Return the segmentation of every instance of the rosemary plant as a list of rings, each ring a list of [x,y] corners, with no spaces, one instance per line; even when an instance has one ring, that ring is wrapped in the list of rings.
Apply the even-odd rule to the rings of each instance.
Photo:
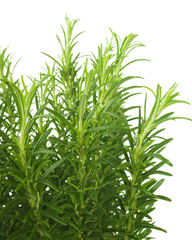
[[[5,48],[0,54],[0,206],[0,239],[13,240],[53,239],[107,240],[117,239],[124,240],[149,240],[153,229],[167,232],[161,228],[156,226],[150,215],[153,211],[155,202],[159,200],[172,201],[167,197],[155,193],[163,183],[165,179],[157,180],[156,175],[172,176],[163,170],[164,165],[172,166],[171,162],[161,154],[172,138],[164,138],[162,134],[165,129],[160,126],[167,121],[177,119],[172,111],[169,111],[171,105],[184,102],[177,99],[179,94],[176,90],[177,84],[173,85],[167,92],[163,93],[162,88],[158,85],[155,92],[146,87],[154,97],[154,103],[148,115],[147,109],[147,96],[140,106],[130,105],[130,98],[137,97],[138,89],[145,89],[132,83],[140,76],[123,76],[123,70],[131,64],[146,59],[127,60],[131,50],[144,45],[134,40],[138,36],[132,33],[121,40],[118,35],[111,30],[111,40],[107,42],[105,46],[101,44],[98,48],[98,53],[86,59],[83,65],[79,66],[80,53],[75,56],[73,52],[77,37],[82,33],[73,36],[74,27],[77,22],[66,17],[66,30],[62,26],[63,38],[57,37],[61,50],[58,60],[45,53],[53,62],[52,67],[47,64],[43,72],[39,74],[39,79],[29,78],[32,82],[31,86],[27,86],[23,77],[17,80],[13,79],[13,70],[10,56]]]

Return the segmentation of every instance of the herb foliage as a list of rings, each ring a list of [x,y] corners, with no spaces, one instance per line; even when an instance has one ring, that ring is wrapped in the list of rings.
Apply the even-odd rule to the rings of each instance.
[[[53,239],[110,240],[114,239],[127,240],[149,240],[153,229],[167,232],[156,225],[149,214],[155,210],[154,203],[159,200],[172,201],[167,197],[155,193],[163,183],[164,179],[157,180],[155,175],[172,176],[163,170],[164,165],[172,166],[171,162],[161,154],[172,138],[164,138],[162,134],[165,129],[161,124],[178,118],[169,110],[171,105],[185,102],[178,99],[179,94],[176,90],[177,84],[173,85],[165,94],[159,84],[155,92],[146,87],[154,97],[154,101],[151,111],[147,114],[147,94],[144,102],[140,106],[130,105],[130,98],[136,98],[143,87],[133,84],[140,76],[123,76],[123,70],[131,64],[137,61],[142,61],[147,59],[138,59],[127,62],[129,54],[134,49],[144,45],[134,40],[137,34],[130,34],[122,40],[111,30],[112,39],[105,44],[98,47],[98,53],[86,59],[85,63],[79,67],[79,60],[80,54],[74,55],[73,51],[80,33],[73,37],[74,26],[77,22],[66,17],[66,30],[62,27],[63,39],[57,36],[61,49],[61,53],[57,60],[46,54],[53,62],[52,66],[46,65],[44,72],[40,74],[39,79],[30,78],[32,85],[27,87],[23,78],[14,80],[11,57],[6,48],[0,54],[0,200],[0,236],[1,240],[16,239],[22,240],[43,239]]]

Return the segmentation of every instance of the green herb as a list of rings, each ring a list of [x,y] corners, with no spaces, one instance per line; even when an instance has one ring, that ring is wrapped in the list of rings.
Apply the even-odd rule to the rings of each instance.
[[[52,66],[46,65],[45,71],[40,74],[39,79],[31,79],[31,86],[26,86],[25,79],[14,80],[11,58],[6,49],[0,52],[0,200],[0,239],[29,239],[50,239],[111,240],[152,239],[151,234],[153,229],[167,232],[161,228],[156,226],[150,215],[155,210],[154,203],[159,200],[172,201],[167,197],[155,193],[163,183],[164,179],[157,180],[155,175],[172,176],[163,170],[164,165],[172,166],[171,162],[161,154],[172,138],[164,138],[162,134],[165,129],[161,124],[182,117],[176,117],[173,112],[169,110],[171,105],[185,102],[178,99],[177,84],[173,85],[167,92],[163,93],[162,88],[158,85],[155,93],[148,87],[139,86],[134,84],[140,76],[123,76],[123,70],[131,64],[145,59],[128,60],[130,51],[144,45],[134,40],[138,36],[132,33],[121,40],[118,35],[111,30],[112,37],[106,44],[98,46],[98,53],[86,59],[83,65],[79,67],[79,60],[80,54],[74,55],[73,51],[78,37],[81,33],[74,36],[73,31],[77,21],[66,18],[66,31],[62,26],[63,40],[57,36],[61,49],[61,55],[56,59],[45,53],[53,62]],[[146,87],[154,97],[154,101],[151,111],[147,111],[147,94],[144,101],[138,106],[130,105],[130,98],[136,98]]]

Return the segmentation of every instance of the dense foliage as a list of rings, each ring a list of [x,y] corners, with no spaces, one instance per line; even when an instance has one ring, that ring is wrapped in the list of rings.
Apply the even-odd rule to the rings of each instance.
[[[20,80],[14,80],[11,58],[6,49],[0,52],[0,198],[0,240],[12,240],[53,239],[110,240],[114,239],[127,240],[133,239],[140,240],[152,239],[151,234],[153,229],[166,231],[156,226],[150,215],[154,208],[155,202],[160,199],[170,201],[167,197],[155,193],[165,180],[157,180],[154,176],[159,175],[172,176],[167,172],[163,171],[162,167],[166,164],[172,166],[169,160],[162,156],[162,151],[173,138],[162,138],[162,133],[165,129],[161,128],[161,124],[167,121],[176,119],[174,113],[166,110],[171,105],[184,101],[177,100],[176,83],[164,95],[159,84],[155,93],[148,87],[149,92],[154,95],[154,101],[151,111],[146,111],[147,99],[138,106],[132,105],[130,99],[135,97],[143,87],[134,84],[138,76],[123,76],[123,70],[131,64],[142,59],[127,61],[130,52],[135,48],[143,45],[135,40],[137,35],[133,34],[127,35],[122,42],[118,35],[111,30],[112,39],[105,44],[98,47],[98,53],[86,59],[83,65],[79,67],[79,60],[80,54],[74,56],[73,49],[76,44],[76,39],[79,35],[73,36],[73,31],[76,20],[70,20],[66,17],[66,30],[62,27],[64,39],[57,37],[62,50],[58,60],[46,54],[53,62],[52,66],[46,64],[45,71],[40,74],[39,79],[30,78],[32,84],[28,87],[22,76]]]

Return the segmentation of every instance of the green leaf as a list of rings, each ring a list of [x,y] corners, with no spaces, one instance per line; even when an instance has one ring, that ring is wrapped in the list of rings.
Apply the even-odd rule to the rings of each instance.
[[[40,148],[39,150],[35,151],[34,150],[31,154],[31,156],[40,154],[44,154],[57,155],[57,153],[55,151],[47,149],[48,148]]]
[[[144,228],[149,229],[153,229],[161,231],[167,233],[167,231],[162,228],[156,226],[147,222],[145,223],[145,222],[140,224],[136,224],[136,227],[142,229]]]
[[[163,179],[159,180],[151,189],[150,187],[150,192],[153,193],[164,183],[165,179]]]
[[[48,137],[52,130],[52,128],[48,129],[40,136],[40,137],[36,143],[34,147],[34,150],[32,151],[37,151],[41,146],[42,144],[46,142]]]
[[[49,187],[58,192],[59,191],[56,185],[49,181],[44,179],[42,179],[38,182],[41,183]]]
[[[30,109],[34,96],[35,95],[38,88],[41,84],[36,84],[36,80],[34,80],[29,92],[28,93],[26,97],[26,101],[25,112],[25,114],[27,114],[28,116]]]
[[[168,120],[171,120],[170,116],[174,114],[174,112],[170,112],[170,113],[165,114],[162,116],[158,118],[154,121],[155,124],[159,124],[164,122]]]
[[[124,162],[126,163],[123,163],[116,168],[119,169],[127,170],[131,167],[129,166],[132,166],[132,164],[128,162]]]
[[[146,154],[145,155],[145,156],[152,157],[152,158],[156,158],[169,165],[169,166],[173,166],[171,162],[167,159],[161,155],[157,153],[148,153]]]
[[[75,130],[73,126],[63,115],[56,111],[47,107],[45,109],[51,113],[53,114],[53,116],[65,124],[66,124],[66,127],[67,125],[70,129],[71,130],[75,132]]]
[[[139,236],[140,239],[145,239],[150,233],[151,235],[152,230],[147,228],[148,229],[146,229],[143,231],[142,232]]]
[[[19,150],[19,149],[15,143],[4,143],[6,144],[1,144],[0,147],[0,151],[6,149],[6,150],[10,147],[12,147],[18,154]]]
[[[43,210],[41,209],[39,210],[42,215],[46,217],[50,218],[62,225],[65,225],[66,227],[67,223],[67,222],[57,215],[53,213],[46,210]]]
[[[106,130],[127,130],[127,127],[120,125],[105,125],[107,126],[102,126],[90,129],[91,130],[87,130],[86,135],[94,132]]]
[[[139,187],[139,188],[141,192],[142,192],[147,196],[155,197],[155,195],[151,192],[153,191],[149,190],[146,188],[142,186]]]
[[[126,77],[118,81],[114,82],[105,95],[105,98],[116,88],[118,87],[125,82],[132,79],[137,78],[141,78],[142,80],[142,77],[138,76],[129,76],[127,77]]]
[[[50,203],[52,204],[45,202],[43,202],[43,205],[47,206],[49,209],[50,207],[50,209],[62,214],[63,212],[64,206],[60,206],[58,207],[54,205],[56,204]]]
[[[24,96],[22,92],[16,85],[9,81],[5,81],[5,82],[7,85],[12,95],[13,96],[16,103],[17,109],[19,116],[19,121],[21,127],[22,125],[22,123],[25,116],[24,110],[25,106],[25,100]]]
[[[124,225],[124,223],[128,221],[130,216],[136,212],[133,210],[132,209],[129,213],[122,215],[118,221],[117,222],[116,226],[117,228],[122,225]]]
[[[160,195],[156,195],[158,198],[159,199],[171,202],[172,200],[169,198],[165,196]]]
[[[0,129],[0,135],[4,140],[5,141],[11,143],[13,143],[13,141],[9,138],[7,134],[5,133]]]
[[[62,68],[62,65],[54,58],[48,54],[43,52],[40,52],[43,54],[47,56],[53,60],[55,62]]]
[[[41,177],[41,179],[45,179],[50,173],[62,164],[63,164],[66,158],[67,157],[63,157],[63,158],[57,161],[52,165],[51,166],[50,168],[45,171],[45,172]]]

